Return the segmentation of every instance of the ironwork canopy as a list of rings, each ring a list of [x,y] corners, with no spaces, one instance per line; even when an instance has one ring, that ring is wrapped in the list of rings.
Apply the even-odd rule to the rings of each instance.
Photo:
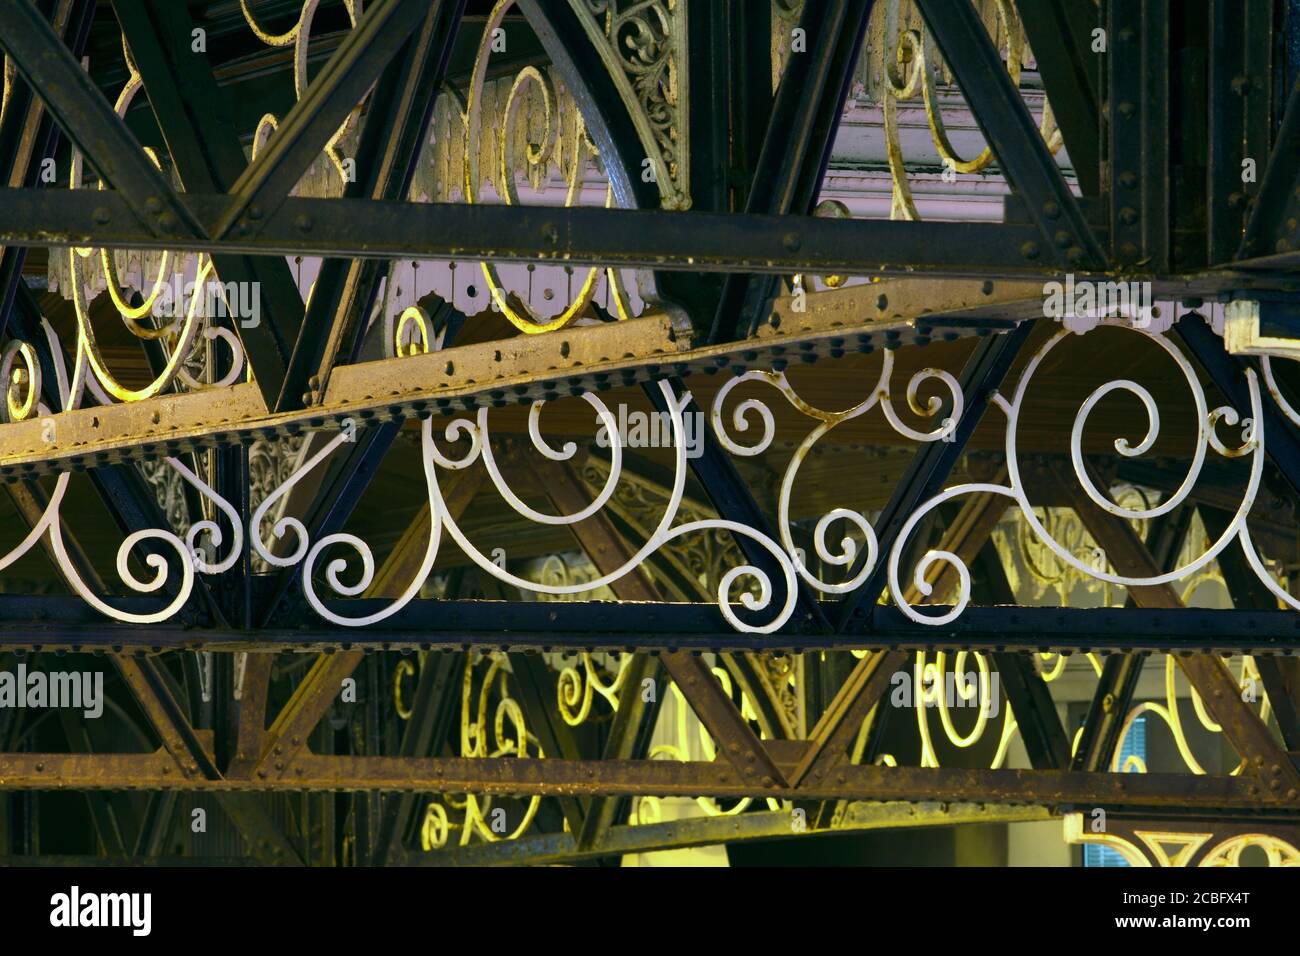
[[[107,686],[103,721],[61,708],[54,723],[0,692],[0,855],[38,857],[42,792],[84,791],[92,844],[106,859],[157,857],[173,840],[184,801],[216,800],[251,855],[287,862],[544,862],[817,833],[1064,817],[1065,839],[1164,864],[1235,863],[1249,846],[1294,863],[1300,802],[1300,591],[1297,258],[1300,254],[1300,98],[1295,5],[1281,1],[823,0],[432,0],[14,0],[1,4],[0,204],[0,479],[0,672],[100,674]],[[1140,833],[1210,833],[1176,860]],[[672,798],[692,798],[705,817],[665,819]],[[191,853],[228,856],[224,843],[189,835]]]

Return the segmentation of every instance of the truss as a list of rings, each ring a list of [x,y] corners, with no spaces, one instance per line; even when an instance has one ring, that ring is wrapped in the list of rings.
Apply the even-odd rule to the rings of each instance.
[[[1254,342],[1295,339],[1300,86],[1280,99],[1274,23],[1213,0],[1200,42],[1208,76],[1185,76],[1166,4],[805,1],[801,5],[386,0],[325,6],[339,23],[322,55],[309,4],[276,34],[251,4],[209,37],[294,49],[292,100],[278,119],[236,117],[185,3],[16,0],[0,5],[6,93],[0,119],[0,310],[5,398],[0,467],[19,524],[0,576],[44,558],[59,594],[6,585],[0,595],[0,645],[16,662],[111,661],[120,694],[146,717],[131,753],[66,724],[68,751],[34,748],[18,717],[0,708],[0,791],[86,790],[105,853],[130,856],[104,791],[153,791],[137,845],[146,851],[169,824],[176,791],[214,793],[245,836],[307,861],[243,791],[358,791],[349,839],[364,862],[542,862],[774,836],[894,826],[1063,816],[1075,842],[1088,842],[1078,814],[1100,807],[1135,823],[1107,845],[1165,863],[1233,859],[1257,830],[1293,857],[1300,800],[1300,604],[1293,581],[1300,446],[1289,350],[1228,351],[1246,315]],[[969,656],[1000,681],[1008,714],[993,754],[942,764],[923,715],[915,766],[885,754],[898,675],[920,695]],[[892,219],[857,218],[823,195],[841,114],[865,77],[886,147]],[[1188,772],[1124,772],[1118,757],[1147,655],[1167,655],[1168,721]],[[1030,551],[1080,586],[1123,589],[1108,606],[1029,606],[1010,577],[1007,514]],[[920,221],[912,179],[953,175],[1005,192],[1001,222]],[[482,529],[523,542],[565,535],[586,563],[581,577],[528,572],[481,542]],[[469,264],[480,314],[433,290],[400,307],[399,263]],[[421,505],[379,550],[355,533],[385,473],[402,475]],[[1061,721],[1051,684],[1071,654],[1093,661],[1096,690],[1077,735]],[[1140,842],[1150,815],[1200,822],[1222,837],[1174,857]],[[852,454],[886,485],[867,509],[814,461]],[[899,106],[921,96],[935,148],[929,166],[902,155]],[[1178,720],[1181,698],[1237,757],[1207,773]],[[970,109],[983,151],[963,160],[943,122],[941,93]],[[459,150],[432,198],[418,192],[436,130]],[[1201,575],[1223,582],[1232,607],[1192,608],[1176,584]],[[80,63],[90,35],[119,30],[123,54],[107,72]],[[670,701],[694,722],[694,742],[651,742]],[[169,267],[196,286],[169,324],[157,319]],[[698,798],[710,818],[676,823],[654,817],[662,797]],[[570,285],[555,307],[532,290],[533,275],[554,266]],[[1045,98],[1036,118],[1019,86],[1029,46]],[[293,443],[294,459],[259,484],[250,461]],[[639,452],[620,414],[662,426],[653,451]],[[1048,314],[1052,287],[1113,297]],[[518,191],[555,180],[564,204],[525,205]],[[1075,403],[1057,434],[1040,422],[1058,393]],[[1063,541],[1056,513],[1073,515],[1090,553]],[[107,575],[96,528],[123,532]],[[1080,367],[1098,379],[1074,401],[1065,381]],[[46,295],[24,263],[48,249]],[[115,370],[124,333],[143,371]],[[510,817],[508,842],[489,822],[495,807]],[[1014,734],[1028,766],[1009,767]],[[897,469],[870,463],[901,448]]]

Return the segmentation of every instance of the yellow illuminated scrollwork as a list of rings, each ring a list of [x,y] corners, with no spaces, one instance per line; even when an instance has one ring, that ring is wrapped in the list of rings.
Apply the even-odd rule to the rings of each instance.
[[[277,47],[294,46],[293,78],[296,101],[301,101],[309,84],[308,69],[308,52],[312,22],[320,0],[305,0],[292,27],[284,33],[274,34],[264,29],[254,16],[248,5],[248,0],[239,0],[246,23],[258,39],[269,46]],[[339,177],[340,184],[346,184],[350,178],[340,146],[341,141],[355,126],[362,107],[359,103],[329,139],[324,150]],[[353,29],[363,12],[361,0],[342,0]],[[268,114],[259,125],[258,133],[269,118],[271,127],[275,126],[276,118]]]
[[[1242,854],[1253,847],[1262,850],[1270,867],[1300,867],[1300,848],[1278,837],[1257,833],[1234,836],[1213,847],[1206,855],[1199,865],[1203,867],[1240,867]]]
[[[19,340],[13,340],[7,344],[0,359],[0,387],[4,387],[6,412],[10,421],[22,421],[31,416],[37,409],[41,390],[41,372],[39,360],[30,344]],[[15,360],[21,358],[21,367],[15,367]]]
[[[421,828],[421,846],[425,852],[445,847],[448,838],[450,825],[445,807],[435,802],[430,802],[427,806],[425,815]]]
[[[715,742],[701,723],[696,719],[685,697],[675,683],[668,683],[669,690],[673,703],[672,741],[652,746],[648,758],[682,761],[697,759],[712,761],[718,756]],[[633,807],[631,821],[635,823],[658,822],[663,816],[659,798],[646,796],[637,798]],[[743,813],[752,805],[753,799],[744,797],[725,810],[715,798],[698,796],[696,803],[708,816],[725,816]],[[723,667],[713,667],[712,672],[722,684],[726,695],[735,699],[737,692],[733,687],[731,676]],[[739,694],[739,707],[742,718],[756,722],[757,716],[748,696],[742,690]],[[771,798],[765,798],[769,810],[780,810],[783,805],[781,801]],[[766,734],[760,732],[760,737],[765,738]]]
[[[571,138],[572,151],[566,162],[563,148],[566,137],[559,136],[558,96],[551,76],[529,65],[517,72],[499,114],[499,128],[496,132],[495,183],[499,195],[509,205],[520,204],[515,165],[522,153],[525,174],[536,188],[554,158],[566,180],[565,206],[575,203],[590,158],[599,155],[586,133],[580,112],[575,114],[577,129]],[[480,140],[484,134],[485,115],[484,100],[493,37],[516,0],[498,0],[488,17],[479,46],[461,118],[466,140],[463,161],[465,200],[472,204],[480,202]],[[587,311],[596,293],[601,270],[597,267],[590,268],[578,291],[559,315],[546,320],[533,311],[529,304],[506,292],[494,264],[482,261],[481,266],[494,305],[513,325],[526,333],[544,333],[566,327]],[[540,99],[540,112],[543,128],[535,139],[531,130],[525,149],[516,148],[517,139],[523,132],[525,93],[531,88]],[[618,270],[608,269],[606,273],[618,319],[627,319],[632,312]],[[612,186],[607,192],[606,205],[613,204]]]
[[[410,355],[426,353],[430,350],[431,337],[430,320],[424,309],[417,305],[406,308],[401,314],[396,325],[394,345],[395,354],[399,357]],[[418,344],[414,339],[411,333],[412,328],[418,336]]]
[[[885,10],[882,110],[887,153],[893,186],[891,218],[913,220],[920,218],[912,194],[899,136],[898,103],[914,98],[919,91],[922,97],[933,143],[943,166],[953,173],[978,173],[987,168],[993,161],[992,150],[987,145],[974,158],[965,159],[958,155],[950,140],[944,123],[936,77],[940,57],[932,36],[922,27],[914,29],[901,29],[899,1],[891,0]],[[1010,0],[992,0],[996,15],[1006,39],[1006,69],[1014,84],[1019,85],[1026,50],[1023,26]],[[1053,155],[1062,147],[1062,140],[1049,103],[1045,102],[1038,129]]]
[[[1120,741],[1126,737],[1135,720],[1144,714],[1152,714],[1167,725],[1172,735],[1179,753],[1189,770],[1199,775],[1207,772],[1193,753],[1184,728],[1177,695],[1176,664],[1173,655],[1165,655],[1165,703],[1145,701],[1134,706],[1126,716],[1121,732]],[[1247,700],[1253,699],[1248,690],[1258,688],[1261,721],[1267,722],[1270,709],[1253,657],[1241,657],[1238,684]],[[1221,727],[1211,719],[1196,688],[1189,685],[1188,689],[1194,714],[1202,727],[1212,733],[1221,733]],[[1121,765],[1118,747],[1112,762],[1112,770],[1120,771],[1132,769],[1145,773],[1145,763],[1139,758],[1130,758],[1126,764]],[[1230,772],[1234,775],[1240,774],[1246,765],[1243,760]]]
[[[405,703],[402,691],[403,682],[416,676],[416,667],[408,660],[404,659],[399,662],[394,669],[393,682],[393,690],[394,708],[400,718],[408,721],[412,712],[410,707]]]
[[[486,655],[467,654],[462,676],[461,694],[460,757],[478,759],[512,756],[523,758],[546,758],[535,736],[528,733],[522,709],[509,694],[507,656],[499,652]],[[530,797],[520,818],[505,830],[494,825],[497,821],[492,797],[472,794],[461,797],[445,793],[440,801],[428,803],[421,833],[422,846],[426,851],[446,846],[451,829],[460,829],[459,845],[468,845],[476,836],[487,842],[516,839],[531,827],[541,802],[541,796]],[[448,809],[459,811],[460,822],[452,821]],[[394,686],[395,704],[401,698]],[[483,670],[481,677],[475,678],[479,669]]]
[[[615,676],[608,682],[602,680],[593,655],[587,651],[580,654],[581,672],[576,666],[568,665],[561,670],[557,684],[557,696],[559,711],[566,723],[572,726],[580,725],[590,717],[594,696],[598,695],[606,701],[611,711],[616,711],[619,704],[619,695],[626,681],[629,665],[633,657],[630,653],[620,655]]]
[[[1237,867],[1242,865],[1242,856],[1248,849],[1259,849],[1269,867],[1300,867],[1300,850],[1287,840],[1275,835],[1256,832],[1239,833],[1219,838],[1217,844],[1215,832],[1162,830],[1143,828],[1123,828],[1124,835],[1108,831],[1093,832],[1085,826],[1084,813],[1069,813],[1063,818],[1065,842],[1069,844],[1103,846],[1115,851],[1131,866],[1140,867]],[[1213,843],[1209,849],[1195,862],[1202,849]]]
[[[1080,813],[1065,814],[1063,821],[1065,843],[1070,844],[1091,844],[1106,847],[1120,854],[1131,867],[1151,867],[1152,863],[1144,853],[1133,843],[1116,835],[1104,832],[1084,832],[1084,815]]]

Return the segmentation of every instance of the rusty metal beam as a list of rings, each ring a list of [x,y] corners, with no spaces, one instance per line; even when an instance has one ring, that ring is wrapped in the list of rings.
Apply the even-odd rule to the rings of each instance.
[[[726,367],[769,367],[795,347],[810,357],[833,354],[845,347],[905,345],[938,334],[970,335],[981,329],[1011,329],[1018,320],[987,312],[988,307],[1023,302],[1031,294],[1041,301],[1041,283],[1031,292],[1025,283],[929,282],[902,280],[808,294],[804,313],[789,297],[778,301],[774,311],[784,316],[778,329],[769,329],[742,349],[739,345],[694,347],[690,335],[665,314],[649,314],[630,321],[571,328],[552,334],[470,344],[425,354],[341,366],[333,372],[320,405],[307,409],[270,414],[255,383],[239,383],[227,389],[162,395],[142,401],[58,413],[55,441],[47,442],[39,419],[0,425],[0,479],[85,467],[98,468],[108,463],[262,438],[289,436],[307,430],[338,427],[348,417],[359,425],[507,402],[525,404],[570,393],[577,387],[591,390]]]
[[[217,768],[213,751],[212,731],[194,729],[167,684],[160,661],[153,656],[114,655],[114,661],[140,706],[160,737],[164,749],[174,761],[174,767],[184,779],[219,779],[221,775]]]
[[[253,780],[217,779],[178,775],[168,754],[161,753],[108,755],[9,753],[0,755],[0,789],[93,789],[225,791],[244,790],[387,790],[413,792],[465,792],[528,795],[631,795],[743,797],[933,801],[1010,802],[1062,806],[1252,809],[1300,817],[1300,803],[1260,785],[1253,777],[1158,773],[1119,774],[1045,770],[1003,770],[842,765],[822,782],[757,791],[725,762],[633,761],[369,757],[298,754],[290,774]]]
[[[321,655],[275,719],[264,738],[262,753],[251,775],[259,778],[284,777],[295,756],[305,749],[308,737],[318,724],[340,691],[343,680],[350,677],[365,655],[360,651],[345,651]]]
[[[645,759],[659,710],[660,693],[647,700],[641,689],[646,679],[657,685],[660,663],[649,654],[636,654],[627,664],[627,676],[601,753],[604,760]],[[628,561],[635,552],[621,536],[610,514],[603,510],[570,527],[575,539],[602,575],[613,571]],[[531,464],[537,481],[560,514],[576,514],[590,503],[592,495],[573,462],[557,462],[546,459]],[[626,800],[604,797],[581,803],[570,799],[561,803],[578,847],[588,848],[599,843],[624,809]],[[642,566],[610,585],[621,601],[657,601],[661,597]],[[552,708],[548,706],[543,720],[553,721]]]
[[[1220,658],[1209,654],[1178,655],[1176,660],[1193,687],[1200,695],[1209,713],[1260,784],[1292,801],[1300,800],[1300,771],[1254,710],[1243,700],[1241,691]],[[1075,476],[1066,473],[1062,465],[1061,470],[1057,475],[1062,487],[1073,498],[1072,506],[1087,530],[1105,553],[1110,564],[1123,574],[1138,577],[1157,577],[1163,572],[1129,522],[1109,514],[1084,494]],[[1129,595],[1141,607],[1183,608],[1182,599],[1170,584],[1128,587]],[[1092,472],[1089,476],[1096,487],[1105,487],[1099,476]]]
[[[1120,743],[1120,735],[1140,678],[1147,655],[1139,652],[1123,651],[1106,657],[1079,739],[1071,760],[1071,770],[1101,771],[1107,769]],[[1174,568],[1191,523],[1192,511],[1185,505],[1170,513],[1155,519],[1148,533],[1147,549],[1161,568],[1167,572]],[[1131,594],[1126,601],[1126,607],[1136,606]]]
[[[557,675],[539,656],[530,654],[511,654],[510,660],[519,702],[530,730],[537,738],[538,745],[547,758],[581,759],[582,753],[572,730],[557,711]],[[581,832],[591,803],[563,795],[557,799],[570,833],[577,834]]]
[[[1285,746],[1291,751],[1300,751],[1300,669],[1294,659],[1259,656],[1254,661]],[[1279,601],[1250,569],[1241,550],[1234,546],[1219,555],[1218,564],[1236,608],[1277,608]],[[1231,517],[1227,512],[1211,508],[1199,508],[1199,512],[1210,540],[1217,540],[1226,530]]]
[[[823,784],[828,776],[847,762],[847,750],[871,711],[883,697],[894,674],[905,666],[910,656],[907,651],[887,650],[871,653],[860,661],[818,721],[810,735],[812,745],[800,760],[789,779],[792,786],[813,789]]]
[[[715,742],[718,750],[755,789],[779,787],[785,783],[785,777],[775,761],[740,713],[738,705],[727,696],[721,684],[702,657],[685,651],[660,654],[660,660],[698,718]]]
[[[235,752],[227,768],[227,774],[237,776],[251,774],[264,752],[266,731],[265,724],[271,677],[274,665],[274,655],[266,652],[245,652],[242,680],[239,684],[240,692],[236,705]]]
[[[476,866],[569,864],[603,857],[788,838],[797,835],[801,838],[921,827],[1022,822],[1052,819],[1052,813],[1047,807],[973,803],[860,803],[848,803],[841,818],[827,826],[794,831],[790,812],[774,811],[711,817],[695,817],[660,823],[612,827],[600,843],[581,849],[568,833],[528,835],[515,840],[407,854],[400,862],[409,866]]]

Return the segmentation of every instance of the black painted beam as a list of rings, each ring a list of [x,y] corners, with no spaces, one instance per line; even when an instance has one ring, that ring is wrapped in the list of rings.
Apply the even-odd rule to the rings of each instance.
[[[851,275],[937,275],[989,278],[1057,275],[1058,269],[1030,247],[1041,235],[1035,226],[1006,223],[921,222],[567,207],[392,202],[294,197],[286,200],[256,234],[185,240],[183,245],[196,251],[372,258],[480,259],[703,272],[836,273]],[[175,247],[177,240],[156,235],[134,223],[127,200],[116,191],[9,190],[0,209],[0,243],[52,247],[78,245],[137,250]],[[226,197],[186,193],[185,200],[206,223],[216,219],[226,204]]]
[[[810,215],[816,203],[874,0],[805,0],[799,23],[810,47],[805,52],[791,51],[775,99],[744,206],[747,214]],[[709,339],[716,342],[748,338],[766,318],[780,287],[775,276],[736,274],[725,279]]]
[[[1169,51],[1170,23],[1169,0],[1132,0],[1107,4],[1108,68],[1107,146],[1110,175],[1110,219],[1112,259],[1121,264],[1161,273],[1169,268],[1171,252],[1170,195],[1170,128]]]
[[[1237,253],[1238,260],[1278,253],[1289,253],[1300,250],[1300,79],[1290,90],[1283,119],[1265,167],[1259,191],[1250,211],[1244,238]]]
[[[889,554],[904,524],[920,505],[938,493],[964,451],[966,444],[988,408],[991,395],[1002,383],[1033,329],[1033,322],[1024,322],[1009,332],[981,339],[957,380],[965,401],[965,409],[949,441],[933,441],[921,445],[875,524],[879,547],[876,565],[856,590],[841,599],[834,616],[838,633],[869,627],[873,609],[884,588]],[[866,558],[865,549],[848,578],[857,576]]]
[[[1093,52],[1095,30],[1101,27],[1098,5],[1092,0],[1034,0],[1015,5],[1032,51],[1082,193],[1086,196],[1100,196],[1101,129],[1100,80],[1104,53]]]
[[[973,4],[915,0],[928,27],[958,83],[1008,183],[1022,197],[1030,218],[1039,230],[1038,254],[1046,260],[1080,270],[1104,269],[1107,259],[1024,103]]]
[[[191,32],[195,26],[185,6],[164,0],[115,0],[114,9],[179,177],[188,192],[224,193],[243,175],[247,165],[242,146],[224,94],[219,87],[204,53],[192,50]],[[255,290],[260,302],[257,325],[231,318],[230,325],[241,340],[256,381],[269,409],[273,409],[284,380],[291,346],[303,322],[303,301],[287,262],[283,258],[240,255],[215,255],[213,262],[220,281]]]
[[[132,221],[154,238],[176,245],[203,235],[204,230],[106,100],[69,49],[30,0],[14,0],[0,5],[0,44],[72,142],[79,148],[107,188],[120,189],[126,212]]]
[[[355,159],[357,178],[345,187],[345,196],[387,200],[406,200],[419,155],[428,135],[428,125],[455,43],[466,0],[440,0],[430,6],[421,26],[385,68],[372,95]],[[288,368],[274,410],[306,407],[322,395],[335,361],[351,359],[366,327],[381,280],[388,274],[388,263],[376,260],[348,261],[331,257],[323,261],[311,294],[306,317],[293,346]]]
[[[245,229],[256,235],[271,214],[276,210],[379,77],[381,72],[418,28],[429,8],[425,0],[376,0],[365,7],[363,15],[280,124],[273,139],[231,187],[229,203],[213,228],[213,235],[222,236]]]

